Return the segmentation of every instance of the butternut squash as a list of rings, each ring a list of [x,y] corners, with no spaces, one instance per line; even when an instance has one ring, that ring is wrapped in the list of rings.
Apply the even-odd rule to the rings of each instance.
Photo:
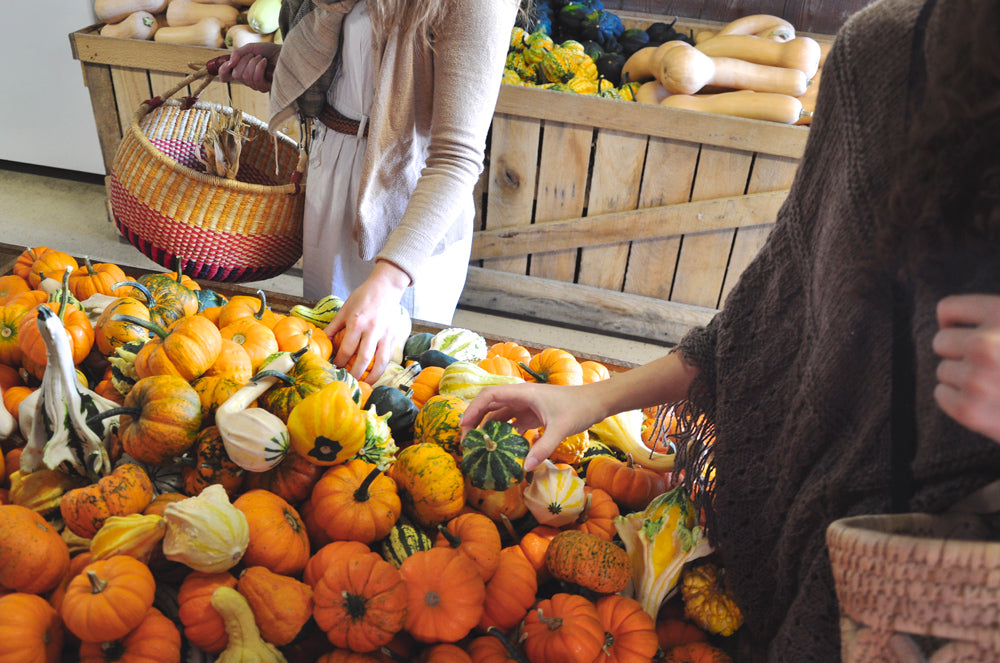
[[[208,48],[221,48],[224,43],[223,32],[225,27],[217,18],[206,17],[194,24],[176,27],[169,26],[158,29],[153,38],[155,42],[200,46]]]
[[[819,43],[808,37],[797,37],[784,43],[753,35],[720,35],[696,45],[697,49],[709,56],[735,58],[759,64],[797,69],[803,72],[808,80],[818,71],[821,52]]]
[[[180,27],[194,25],[205,18],[215,18],[226,28],[236,24],[238,20],[239,9],[231,5],[211,4],[205,4],[189,0],[171,0],[166,10],[167,23],[169,27]]]
[[[819,69],[810,82],[810,85],[806,92],[798,97],[803,107],[803,116],[794,124],[801,125],[811,124],[816,105],[816,101],[819,89],[822,69]]]
[[[713,30],[701,30],[693,34],[693,40],[696,45],[701,43],[717,35],[717,31]]]
[[[151,40],[159,25],[154,15],[144,10],[140,10],[129,15],[120,22],[107,24],[102,27],[99,32],[100,36],[124,39]]]
[[[273,33],[265,35],[255,32],[249,25],[243,24],[237,24],[227,29],[225,35],[225,47],[231,49],[236,49],[242,46],[250,43],[269,42],[273,41]]]
[[[691,110],[789,124],[795,124],[804,114],[802,102],[798,98],[782,94],[741,90],[705,95],[689,95],[677,94],[668,96],[659,103],[663,106],[685,110]]]
[[[754,35],[787,40],[795,37],[795,30],[793,25],[781,17],[767,14],[753,14],[736,19],[724,26],[718,31],[717,35]]]
[[[682,42],[678,40],[671,40],[660,45],[642,48],[631,55],[624,64],[621,75],[622,82],[642,82],[656,78],[658,68],[657,64],[665,53]]]
[[[707,86],[778,93],[796,97],[804,93],[808,86],[808,79],[801,70],[757,64],[734,58],[708,56],[693,46],[683,42],[665,52],[659,61],[658,79],[671,94],[695,94]]]
[[[636,102],[652,104],[660,104],[661,101],[671,95],[658,80],[653,80],[642,84],[636,91],[634,97]]]
[[[94,0],[94,10],[97,18],[104,23],[118,23],[134,12],[145,11],[151,14],[161,13],[167,8],[168,0]]]

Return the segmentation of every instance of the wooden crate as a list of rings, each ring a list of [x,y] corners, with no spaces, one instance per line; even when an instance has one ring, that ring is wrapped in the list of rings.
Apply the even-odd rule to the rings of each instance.
[[[693,326],[707,323],[765,239],[791,184],[809,129],[544,90],[503,85],[491,130],[486,166],[477,191],[477,225],[469,274],[459,306],[672,344]],[[93,104],[103,155],[108,171],[121,135],[141,101],[172,86],[196,65],[218,56],[222,50],[103,38],[93,26],[70,34],[75,59],[80,60]],[[236,106],[258,117],[266,116],[267,96],[242,86],[214,82],[202,98]],[[644,26],[665,16],[623,14],[627,26]],[[717,27],[717,22],[685,21],[686,28]]]
[[[673,344],[690,326],[706,323],[765,240],[792,181],[808,134],[808,128],[719,116],[538,89],[504,85],[492,126],[488,168],[481,184],[480,228],[475,235],[469,279],[461,303]]]

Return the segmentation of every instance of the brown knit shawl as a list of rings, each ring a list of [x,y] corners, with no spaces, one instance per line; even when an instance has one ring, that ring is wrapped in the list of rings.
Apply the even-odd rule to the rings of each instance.
[[[826,64],[815,121],[790,196],[782,208],[768,242],[708,327],[690,332],[677,349],[701,370],[691,395],[714,418],[716,474],[710,536],[719,549],[746,618],[744,630],[758,659],[784,663],[840,660],[839,615],[825,539],[825,528],[838,517],[890,511],[892,425],[891,404],[893,385],[893,280],[872,266],[886,263],[874,254],[874,238],[894,169],[892,148],[903,140],[913,25],[924,0],[881,0],[855,15],[842,29]],[[915,454],[909,467],[916,485],[906,509],[938,513],[980,486],[1000,477],[1000,446],[961,427],[941,412],[932,397],[937,361],[930,344],[936,330],[935,305],[942,296],[959,292],[1000,293],[1000,259],[984,263],[959,250],[941,258],[939,268],[901,284],[909,308],[916,395],[915,420]],[[947,19],[950,0],[940,0],[926,34],[933,35]],[[933,67],[933,47],[927,43],[927,67]]]

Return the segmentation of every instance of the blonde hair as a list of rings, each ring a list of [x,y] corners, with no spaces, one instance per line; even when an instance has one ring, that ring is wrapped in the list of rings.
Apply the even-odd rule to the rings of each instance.
[[[388,35],[394,31],[419,35],[429,43],[432,39],[433,28],[442,18],[454,0],[368,0],[368,10],[371,17],[376,43],[384,43]]]

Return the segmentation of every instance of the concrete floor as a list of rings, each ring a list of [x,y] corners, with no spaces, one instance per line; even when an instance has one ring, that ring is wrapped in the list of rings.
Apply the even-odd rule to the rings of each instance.
[[[79,256],[89,256],[92,260],[148,269],[161,269],[159,265],[150,260],[122,238],[108,216],[103,178],[95,175],[41,168],[23,164],[0,161],[0,242],[28,246],[43,245]],[[573,352],[601,356],[625,365],[644,363],[664,354],[668,349],[657,344],[524,321],[509,317],[461,309],[456,312],[452,325],[474,330],[489,337],[521,340],[535,346],[557,346]],[[301,279],[294,269],[271,280],[246,285],[291,295],[301,295]]]

